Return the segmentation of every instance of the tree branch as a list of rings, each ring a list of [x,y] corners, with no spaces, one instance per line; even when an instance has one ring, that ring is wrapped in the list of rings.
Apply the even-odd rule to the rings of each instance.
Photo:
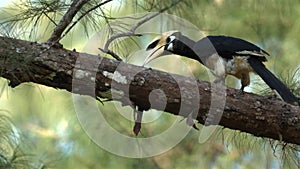
[[[99,4],[95,6],[88,10],[78,17],[78,19],[70,25],[68,29],[65,28],[68,26],[69,25],[64,25],[60,27],[63,28],[64,26],[64,29],[61,29],[61,31],[59,31],[59,37],[58,39],[54,38],[53,40],[51,39],[53,37],[57,37],[57,35],[52,34],[51,38],[48,40],[48,44],[49,42],[53,42],[51,43],[54,44],[58,42],[68,34],[79,21],[83,18],[89,13],[107,3],[113,1],[111,0],[107,0],[103,2],[102,2]],[[66,29],[65,33],[62,35],[61,35],[64,30],[65,29]],[[69,15],[67,11],[66,16],[68,16]],[[59,29],[58,27],[57,25],[57,29]],[[75,16],[74,14],[73,18]],[[64,19],[60,20],[63,21],[63,20]]]
[[[118,97],[112,97],[116,101],[120,101],[125,105],[129,104],[128,99],[141,109],[146,111],[150,108],[166,111],[175,115],[187,116],[193,111],[195,111],[195,105],[199,105],[196,118],[200,123],[204,124],[211,105],[211,83],[196,80],[196,86],[192,83],[196,79],[150,69],[104,58],[97,56],[61,49],[54,48],[44,51],[44,46],[36,43],[0,37],[0,66],[2,70],[1,76],[10,80],[10,85],[14,87],[24,82],[33,82],[51,87],[67,90],[74,93],[99,97],[111,99],[112,93],[119,93]],[[271,138],[277,140],[300,145],[300,108],[283,102],[274,98],[270,98],[248,93],[241,94],[239,90],[227,88],[226,104],[224,110],[223,115],[219,124],[225,127],[250,133],[256,136]],[[200,94],[200,103],[195,101],[195,97]],[[150,104],[149,95],[156,97]],[[162,90],[165,97],[161,97]],[[95,87],[95,90],[86,90]],[[80,60],[80,65],[75,63]],[[166,105],[160,105],[165,101]],[[185,108],[182,113],[183,106]]]
[[[59,23],[54,30],[50,38],[49,38],[47,43],[52,44],[54,44],[60,40],[62,34],[66,28],[72,21],[74,17],[77,13],[82,7],[82,6],[88,2],[88,0],[74,0],[67,12],[65,14],[62,18]]]

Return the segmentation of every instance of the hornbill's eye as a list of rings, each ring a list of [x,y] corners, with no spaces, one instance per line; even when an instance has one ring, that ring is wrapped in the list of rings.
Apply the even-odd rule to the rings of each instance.
[[[173,35],[169,36],[166,40],[166,44],[170,44],[172,41],[173,43],[173,41],[176,37]]]
[[[171,41],[171,37],[168,37],[166,40],[166,44],[169,44]]]
[[[176,37],[173,35],[169,36],[166,40],[166,44],[168,44],[172,42],[173,42],[173,41]]]

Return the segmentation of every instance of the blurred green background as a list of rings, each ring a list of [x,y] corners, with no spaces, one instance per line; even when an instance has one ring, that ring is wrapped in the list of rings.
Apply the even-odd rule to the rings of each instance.
[[[8,141],[15,142],[10,145],[2,144],[1,150],[10,160],[13,152],[20,149],[21,153],[18,159],[26,159],[31,168],[65,168],[70,169],[126,168],[148,168],[169,169],[173,168],[206,169],[252,169],[263,168],[270,169],[299,168],[299,147],[291,145],[285,146],[275,141],[255,137],[238,131],[234,131],[220,127],[216,133],[204,144],[198,144],[199,131],[191,130],[187,135],[177,146],[162,154],[151,158],[133,159],[117,156],[102,149],[93,142],[83,130],[77,118],[71,94],[66,91],[43,86],[31,83],[26,83],[12,89],[8,87],[6,79],[1,79],[0,110],[5,116],[9,116],[11,122],[4,120],[3,124],[14,124],[12,130],[17,140],[7,137]],[[289,83],[299,82],[299,74],[289,79],[299,66],[300,52],[300,24],[299,20],[300,12],[300,2],[293,0],[267,0],[263,1],[255,0],[251,1],[221,0],[193,1],[189,0],[167,11],[168,13],[176,15],[195,25],[203,32],[196,36],[193,31],[182,29],[184,34],[194,39],[206,35],[225,35],[243,38],[260,46],[270,53],[266,66]],[[86,19],[61,41],[65,48],[95,54],[99,53],[96,49],[103,44],[108,37],[103,35],[107,31],[105,18],[99,16],[92,22]],[[196,77],[202,80],[210,80],[205,69],[194,61],[167,56],[146,66],[166,71]],[[6,36],[8,32],[15,37],[33,41],[44,42],[49,38],[54,26],[44,16],[36,26],[32,20],[21,26],[15,26],[10,32],[1,27],[1,34]],[[104,102],[106,104],[97,103],[97,105],[109,123],[121,133],[133,137],[132,130],[134,123],[119,114],[127,114],[133,116],[131,108],[121,108],[122,112],[114,106],[119,103]],[[147,45],[156,35],[151,33],[134,39],[134,43],[126,40],[114,48],[127,62],[140,65],[147,55],[143,52]],[[105,5],[103,12],[113,17],[120,17],[143,12],[148,12],[149,1],[131,1],[114,1]],[[168,128],[176,120],[175,116],[150,110],[151,113],[160,115],[158,120],[149,123],[143,124],[140,137],[144,137],[156,135]],[[1,11],[0,19],[2,23],[10,17],[22,12],[22,10],[13,10],[14,5],[9,1]],[[267,88],[256,75],[252,75],[254,82],[246,91],[259,92]],[[177,28],[171,24],[165,26],[161,23],[144,29],[149,32],[161,32]],[[227,84],[232,87],[239,88],[239,83],[234,77],[227,78]],[[173,1],[168,0],[163,2],[153,1],[158,4],[155,8],[161,8]],[[98,24],[92,28],[88,26],[94,22]],[[20,165],[24,160],[17,161],[13,162]],[[56,15],[55,21],[60,20],[60,15]],[[86,98],[87,102],[93,102],[92,98]],[[135,4],[142,4],[146,8],[143,8]],[[30,9],[22,5],[20,9]],[[39,28],[33,30],[32,26]],[[7,153],[10,148],[12,153]],[[23,0],[23,3],[30,2]]]

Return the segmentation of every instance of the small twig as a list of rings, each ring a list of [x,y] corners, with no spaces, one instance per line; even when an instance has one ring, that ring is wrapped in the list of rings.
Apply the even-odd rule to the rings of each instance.
[[[117,54],[110,50],[105,50],[101,48],[97,48],[104,53],[111,55],[112,57],[119,61],[122,61],[121,56],[120,58]]]
[[[111,43],[115,40],[119,38],[131,36],[137,35],[134,33],[137,28],[151,19],[155,17],[161,13],[161,11],[159,12],[157,12],[147,17],[146,17],[141,21],[136,24],[127,32],[117,34],[109,38],[106,43],[104,47],[105,52],[107,50],[108,50],[109,47]]]
[[[92,11],[107,3],[113,1],[111,0],[107,0],[93,7],[85,12],[80,16],[79,17],[74,23],[73,21],[73,23],[65,32],[61,37],[59,40],[60,40],[67,35],[70,30],[85,16]]]
[[[38,22],[40,19],[42,15],[41,13],[38,17],[37,15],[37,18],[36,18],[33,26],[30,31],[29,37],[30,39],[32,35],[36,26],[37,26]]]
[[[107,23],[110,29],[110,24],[109,19],[114,19],[116,18],[111,18],[110,16],[110,18],[106,16],[105,12],[100,8],[100,12],[102,13],[102,17],[103,17],[106,23],[106,25]]]
[[[116,55],[116,54],[109,50],[109,47],[111,43],[117,39],[124,37],[135,36],[140,36],[142,35],[138,34],[135,33],[136,29],[153,18],[157,16],[163,12],[178,4],[181,1],[179,0],[175,2],[171,4],[171,5],[164,8],[159,11],[148,16],[147,15],[143,16],[145,18],[135,24],[131,28],[128,32],[125,32],[114,35],[107,40],[105,44],[104,49],[102,49],[100,48],[98,49],[107,54],[110,54],[113,57],[118,60],[120,59],[120,57]],[[112,55],[109,53],[113,53],[115,55]],[[115,57],[116,56],[118,57]]]
[[[45,11],[42,11],[42,15],[43,14],[56,26],[57,26],[57,23],[50,17],[48,15]]]
[[[78,19],[74,22],[73,23],[65,32],[61,37],[61,35],[67,26],[67,24],[64,28],[60,33],[59,35],[55,35],[55,29],[54,32],[51,37],[48,41],[47,43],[50,44],[49,48],[55,45],[70,32],[70,31],[82,18],[92,11],[105,4],[113,0],[107,0],[97,5],[83,13]],[[60,27],[60,22],[56,28]],[[51,39],[53,36],[53,40]],[[72,8],[72,4],[71,7],[69,8]],[[76,14],[78,12],[77,10]],[[68,13],[67,11],[66,15]],[[61,22],[63,20],[62,18]],[[72,21],[72,19],[69,20]],[[84,4],[81,6],[82,7]],[[75,15],[72,17],[73,18]]]

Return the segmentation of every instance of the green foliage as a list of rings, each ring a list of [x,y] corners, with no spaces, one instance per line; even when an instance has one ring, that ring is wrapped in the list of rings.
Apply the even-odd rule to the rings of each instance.
[[[43,165],[46,169],[46,165],[41,161],[31,152],[26,152],[23,150],[27,148],[23,147],[26,145],[24,138],[21,132],[16,127],[12,122],[8,115],[10,112],[2,109],[0,115],[0,168],[7,169],[41,169]]]
[[[299,168],[299,146],[284,144],[280,142],[254,137],[248,134],[221,128],[204,144],[198,144],[199,132],[192,130],[176,147],[165,153],[151,158],[139,159],[130,159],[117,156],[103,150],[90,139],[78,121],[71,94],[67,92],[29,83],[21,85],[14,89],[9,88],[5,80],[1,80],[0,106],[1,112],[9,113],[14,124],[5,116],[0,116],[0,168],[52,168],[153,168],[208,168],[216,168],[220,169],[235,168],[255,169],[260,168]],[[300,41],[298,37],[300,28],[299,15],[300,3],[292,0],[241,1],[231,0],[227,1],[223,0],[205,1],[185,0],[166,12],[182,17],[195,25],[206,34],[222,34],[244,38],[261,46],[272,55],[266,65],[284,80],[296,95],[300,96],[299,68]],[[121,25],[116,18],[125,16],[129,14],[150,11],[157,11],[177,1],[167,0],[163,1],[151,0],[135,0],[131,1],[115,1],[96,10],[84,17],[68,36],[60,42],[68,48],[75,48],[80,51],[85,50],[89,53],[98,53],[87,49],[81,49],[85,46],[101,47],[106,39],[114,33],[129,27],[133,22]],[[71,1],[47,0],[22,0],[1,10],[0,21],[0,33],[3,35],[43,42],[48,39],[55,26],[69,7]],[[134,124],[126,118],[133,119],[132,109],[113,102],[96,103],[111,126],[122,134],[132,137],[132,128]],[[145,35],[141,37],[124,38],[117,41],[111,48],[125,58],[127,62],[140,64],[144,58],[141,58],[142,54],[135,55],[131,53],[137,50],[144,50],[147,44],[156,35]],[[179,67],[179,60],[167,57],[151,65],[151,66],[175,73],[190,75],[190,73],[186,73],[188,68],[197,77],[202,80],[210,80],[206,70],[197,63],[189,60],[183,60],[189,68]],[[140,137],[152,136],[161,133],[172,125],[176,117],[163,113],[158,120],[147,124],[143,124]],[[167,30],[172,29],[172,23],[167,23],[162,29],[161,24],[152,24],[149,30]],[[100,2],[93,0],[84,7],[75,20],[83,13]],[[261,80],[256,78],[257,85],[253,84],[249,90],[255,91],[261,91]],[[109,27],[102,34],[93,36],[107,22]],[[226,82],[233,87],[238,87],[236,79],[232,78]],[[96,39],[93,43],[85,45],[87,35]],[[199,38],[192,32],[187,31],[183,33],[194,38]],[[95,100],[89,98],[84,98],[87,104]]]
[[[59,19],[62,15],[61,11],[62,12],[68,9],[69,5],[63,2],[57,0],[53,1],[45,0],[23,0],[16,2],[12,5],[2,8],[1,13],[1,34],[11,37],[20,38],[24,38],[34,40],[46,40],[40,38],[43,37],[50,33],[51,30],[53,30],[57,20],[57,16]]]

